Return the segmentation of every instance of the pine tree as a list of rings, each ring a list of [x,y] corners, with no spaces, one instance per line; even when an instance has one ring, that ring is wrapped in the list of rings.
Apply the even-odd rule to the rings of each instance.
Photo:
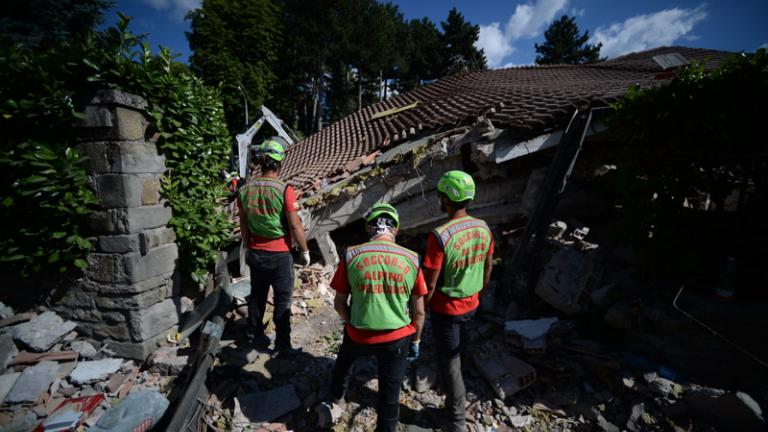
[[[446,64],[445,53],[442,47],[442,36],[436,25],[426,17],[420,20],[414,19],[403,26],[403,34],[400,38],[400,46],[403,51],[403,62],[399,68],[399,86],[398,90],[405,91],[415,88],[424,81],[430,81],[439,78]]]
[[[276,80],[274,69],[282,38],[282,28],[280,20],[280,9],[270,0],[203,0],[200,8],[190,12],[191,30],[187,35],[191,51],[190,62],[192,69],[208,83],[214,85],[222,84],[222,98],[224,103],[227,121],[231,132],[241,132],[244,124],[244,98],[247,99],[251,112],[264,103]]]
[[[487,67],[484,51],[475,47],[474,44],[478,40],[479,32],[479,25],[473,25],[465,20],[464,16],[454,7],[449,12],[446,22],[440,22],[443,29],[442,41],[444,50],[445,66],[445,71],[449,74],[460,73],[472,70],[482,69],[486,69]]]
[[[535,43],[535,48],[537,53],[536,60],[536,64],[576,64],[593,63],[600,60],[599,55],[602,44],[592,45],[587,44],[589,37],[589,32],[585,31],[581,36],[579,30],[575,22],[575,17],[570,17],[563,15],[560,19],[553,22],[545,33],[545,42],[540,45]]]
[[[72,36],[86,33],[94,28],[103,21],[103,13],[114,5],[111,0],[3,0],[0,4],[0,40],[7,40],[34,48],[48,46]]]

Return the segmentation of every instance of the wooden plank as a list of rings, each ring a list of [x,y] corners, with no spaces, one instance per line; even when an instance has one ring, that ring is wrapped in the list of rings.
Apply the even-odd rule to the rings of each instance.
[[[373,120],[387,116],[399,113],[416,107],[419,105],[419,101],[417,101],[405,106],[394,108],[376,113],[371,116],[370,120]]]
[[[32,353],[24,351],[21,351],[13,360],[10,364],[11,366],[20,365],[29,365],[38,363],[42,361],[68,361],[77,360],[79,356],[79,353],[72,351],[51,352],[43,353]]]
[[[38,315],[33,312],[28,312],[26,313],[21,313],[0,321],[0,328],[21,323],[26,322],[36,317]]]

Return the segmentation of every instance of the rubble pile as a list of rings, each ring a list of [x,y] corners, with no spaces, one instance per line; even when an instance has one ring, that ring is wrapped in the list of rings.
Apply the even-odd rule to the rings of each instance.
[[[634,343],[618,344],[607,332],[623,340],[631,329],[647,331],[673,325],[682,327],[682,320],[666,307],[639,299],[631,269],[603,265],[599,246],[586,240],[590,229],[583,227],[569,231],[567,223],[554,223],[541,256],[541,274],[526,294],[518,289],[505,292],[502,272],[497,273],[483,297],[480,310],[467,327],[468,343],[462,357],[467,396],[468,425],[471,431],[669,431],[763,430],[767,427],[760,403],[744,392],[701,385],[667,365],[655,361],[644,351],[633,351]],[[203,422],[211,430],[309,431],[327,428],[338,431],[375,429],[377,386],[375,358],[361,359],[355,364],[345,404],[321,405],[327,399],[330,373],[342,336],[342,327],[332,307],[333,294],[329,284],[334,268],[316,265],[298,271],[293,307],[293,342],[304,349],[304,354],[286,358],[250,349],[241,339],[246,323],[242,307],[233,312],[222,352],[209,378],[211,390]],[[444,426],[443,399],[428,313],[420,359],[409,364],[401,391],[401,431],[433,431]]]
[[[539,276],[528,283],[515,279],[510,290],[508,275],[496,271],[474,319],[466,325],[467,343],[462,354],[469,430],[474,431],[675,431],[764,430],[767,424],[760,404],[767,395],[704,385],[642,349],[659,329],[682,328],[685,321],[667,307],[640,298],[631,269],[604,264],[599,246],[586,240],[589,228],[569,229],[566,223],[554,223],[539,259]],[[197,431],[255,431],[373,430],[376,422],[377,368],[375,358],[362,358],[355,364],[344,404],[327,406],[329,378],[342,339],[343,327],[333,308],[334,293],[329,284],[335,267],[316,265],[297,269],[292,306],[293,343],[304,351],[287,356],[252,348],[247,338],[250,278],[235,279],[229,287],[236,304],[226,311],[227,324],[196,412]],[[147,426],[156,423],[166,409],[173,379],[187,369],[197,353],[188,345],[166,345],[155,352],[143,366],[116,357],[107,346],[79,337],[73,325],[51,312],[17,314],[0,303],[0,431],[46,430],[46,426],[71,422],[71,430],[109,431],[126,422]],[[443,394],[428,314],[424,330],[421,357],[408,365],[401,392],[401,431],[433,431],[444,427]],[[270,296],[265,317],[271,324],[272,300]],[[275,328],[270,324],[266,333],[272,337]]]
[[[114,356],[108,345],[81,338],[77,332],[75,323],[64,320],[53,311],[14,313],[10,307],[0,303],[0,417],[0,430],[7,432],[86,430],[107,432],[116,430],[119,424],[123,431],[144,425],[145,430],[158,422],[169,404],[165,396],[170,390],[171,377],[151,370],[143,370],[132,360],[127,360]]]
[[[292,307],[293,344],[303,348],[303,353],[289,357],[278,357],[271,352],[252,349],[246,337],[248,322],[247,300],[250,294],[250,279],[244,278],[235,280],[231,286],[236,305],[227,315],[228,324],[221,342],[221,351],[208,378],[209,393],[205,411],[201,416],[201,424],[211,430],[243,431],[248,430],[281,431],[292,429],[315,430],[311,412],[320,401],[327,396],[327,381],[340,341],[323,335],[340,335],[341,328],[332,306],[334,295],[330,286],[330,279],[335,269],[330,266],[313,265],[305,268],[296,267],[296,282]],[[271,321],[266,334],[274,336],[274,326],[271,322],[273,303],[270,292],[265,317]]]

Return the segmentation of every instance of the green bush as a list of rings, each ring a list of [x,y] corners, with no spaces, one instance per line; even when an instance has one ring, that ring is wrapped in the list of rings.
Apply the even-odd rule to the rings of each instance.
[[[3,129],[12,131],[2,148],[3,187],[2,216],[5,221],[14,221],[14,227],[4,223],[0,262],[20,262],[26,272],[43,268],[55,256],[62,272],[71,267],[70,263],[82,268],[90,246],[83,236],[87,225],[86,216],[95,203],[93,195],[86,187],[82,160],[72,148],[72,125],[90,96],[96,89],[115,88],[145,97],[149,103],[149,114],[154,119],[153,126],[159,133],[158,147],[166,157],[167,172],[164,177],[162,194],[170,203],[174,214],[170,222],[177,235],[183,274],[199,284],[218,255],[218,251],[230,238],[231,228],[227,215],[220,210],[220,202],[227,193],[218,173],[227,168],[230,146],[219,90],[206,86],[165,48],[155,56],[143,40],[128,30],[130,18],[122,15],[120,24],[101,33],[68,41],[43,52],[29,52],[17,47],[3,47],[0,70],[1,90],[6,101],[1,109]]]
[[[611,122],[611,131],[625,143],[620,159],[613,162],[619,168],[605,177],[621,208],[620,223],[627,243],[645,250],[658,267],[681,274],[699,272],[705,266],[698,255],[711,254],[713,248],[722,258],[748,250],[740,242],[754,234],[737,233],[750,224],[734,222],[752,212],[760,192],[766,187],[764,157],[768,150],[768,143],[760,129],[768,115],[768,55],[763,48],[754,53],[736,55],[714,70],[706,71],[703,64],[695,64],[679,69],[670,84],[643,90],[634,88],[613,107],[617,110]],[[726,212],[726,203],[735,190],[741,189],[738,210]],[[695,210],[706,198],[709,202],[708,211]],[[722,225],[729,225],[730,231],[723,230]]]
[[[67,61],[74,48],[69,44],[62,44],[57,51],[51,50],[35,53],[10,45],[0,46],[0,92],[3,101],[0,107],[0,128],[3,132],[0,150],[0,219],[0,264],[4,272],[24,276],[42,271],[59,273],[86,266],[85,257],[90,248],[90,243],[86,238],[87,215],[96,203],[96,198],[86,186],[86,175],[81,158],[73,148],[72,126],[78,115],[75,109],[74,92],[69,83],[78,72],[78,68]]]

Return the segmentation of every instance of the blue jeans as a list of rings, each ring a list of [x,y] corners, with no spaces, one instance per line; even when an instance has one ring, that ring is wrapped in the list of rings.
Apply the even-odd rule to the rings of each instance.
[[[265,326],[263,322],[270,285],[273,290],[274,309],[273,318],[276,328],[275,347],[290,347],[291,324],[290,324],[292,296],[294,281],[293,258],[290,252],[272,252],[248,249],[247,262],[250,268],[251,276],[251,293],[249,303],[249,322],[257,334],[264,334]]]
[[[410,335],[394,341],[377,344],[359,344],[351,340],[345,331],[344,338],[337,357],[332,374],[331,393],[334,399],[340,399],[344,397],[348,386],[349,371],[357,358],[372,355],[377,358],[378,377],[377,432],[395,432],[399,418],[399,398],[401,386],[407,365],[407,355],[410,339]]]

